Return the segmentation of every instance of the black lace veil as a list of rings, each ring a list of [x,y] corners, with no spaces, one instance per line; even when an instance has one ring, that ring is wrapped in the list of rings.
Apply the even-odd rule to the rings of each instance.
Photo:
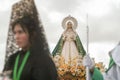
[[[31,50],[37,54],[38,52],[38,54],[45,53],[49,53],[48,45],[46,40],[45,36],[44,32],[45,34],[41,20],[40,21],[39,16],[35,5],[34,0],[22,0],[20,1],[19,2],[14,4],[12,7],[11,19],[10,20],[9,28],[7,41],[6,50],[5,62],[8,60],[9,56],[13,54],[17,51],[18,51],[19,48],[17,46],[14,39],[12,29],[12,23],[13,23],[17,20],[24,17],[26,15],[27,15],[34,21],[36,25],[31,27],[34,28],[35,32],[36,32],[36,36],[34,37],[33,42],[31,49]]]

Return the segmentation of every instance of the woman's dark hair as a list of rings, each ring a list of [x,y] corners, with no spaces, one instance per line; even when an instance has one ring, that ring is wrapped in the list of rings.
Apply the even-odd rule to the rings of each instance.
[[[42,24],[40,24],[36,21],[38,20],[36,20],[29,15],[25,15],[25,16],[16,20],[11,24],[12,28],[12,32],[14,30],[15,26],[19,24],[24,31],[26,31],[27,30],[29,35],[29,39],[31,44],[31,50],[30,48],[31,51],[36,53],[38,52],[41,53],[39,52],[45,53],[47,53],[43,51],[47,51],[48,54],[49,52],[48,45],[45,37],[44,30]]]
[[[11,24],[12,26],[12,30],[14,33],[14,29],[16,25],[20,25],[24,32],[26,32],[27,31],[30,36],[29,38],[31,45],[32,43],[32,42],[35,36],[36,29],[34,29],[38,26],[35,22],[34,19],[33,19],[28,15],[27,15],[22,18],[20,18],[15,21]]]

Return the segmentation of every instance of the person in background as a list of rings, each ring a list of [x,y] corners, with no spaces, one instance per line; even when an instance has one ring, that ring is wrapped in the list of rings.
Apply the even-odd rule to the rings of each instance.
[[[120,51],[120,42],[114,49],[109,52],[110,58],[109,66],[107,70],[106,69],[105,73],[101,73],[99,70],[94,67],[94,63],[89,56],[90,55],[86,55],[84,58],[83,62],[84,66],[89,67],[89,68],[91,72],[91,80],[120,80],[120,57],[119,59]]]

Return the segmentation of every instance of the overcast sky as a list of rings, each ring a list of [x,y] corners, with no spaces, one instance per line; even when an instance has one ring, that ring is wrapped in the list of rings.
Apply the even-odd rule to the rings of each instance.
[[[63,28],[61,27],[61,23],[64,17],[70,15],[76,18],[78,22],[78,25],[77,30],[76,30],[80,37],[85,49],[86,49],[86,16],[88,12],[88,23],[90,30],[89,34],[90,36],[90,41],[89,52],[91,56],[95,58],[96,62],[101,61],[103,61],[104,64],[107,65],[109,61],[108,58],[108,53],[111,49],[115,47],[115,46],[120,40],[120,17],[120,0],[35,0],[36,5],[45,30],[47,39],[48,40],[51,51],[53,50],[59,39],[63,31]],[[7,33],[8,30],[11,13],[11,6],[16,2],[21,1],[19,0],[0,0],[0,56],[0,68],[2,69],[4,62],[4,57],[6,45]]]

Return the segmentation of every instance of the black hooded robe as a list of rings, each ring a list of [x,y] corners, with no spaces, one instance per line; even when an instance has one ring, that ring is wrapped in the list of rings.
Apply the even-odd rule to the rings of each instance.
[[[34,55],[31,55],[35,53],[30,53],[30,55],[25,65],[21,75],[20,80],[57,80],[57,72],[54,64],[51,58],[48,54],[45,54],[33,56]],[[23,59],[26,52],[24,51],[18,51],[18,52],[10,56],[6,64],[5,65],[4,69],[2,70],[5,71],[11,70],[13,71],[14,66],[17,55],[20,54],[20,58],[18,66],[18,69]],[[14,74],[11,74],[11,78],[12,76]]]

